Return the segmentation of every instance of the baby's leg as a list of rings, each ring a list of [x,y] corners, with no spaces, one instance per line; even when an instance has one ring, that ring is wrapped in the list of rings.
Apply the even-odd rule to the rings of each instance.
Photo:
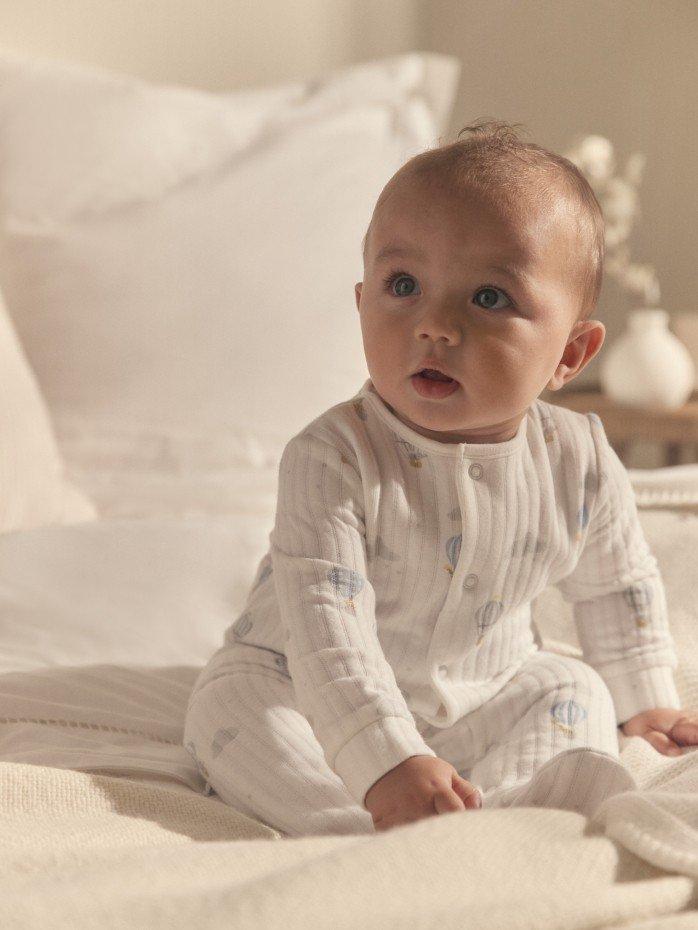
[[[530,658],[495,697],[445,730],[427,740],[437,754],[453,763],[462,776],[482,788],[484,808],[516,806],[540,806],[573,810],[591,816],[605,797],[634,787],[633,778],[619,760],[619,747],[615,709],[611,695],[604,681],[592,667],[576,658],[540,651]]]
[[[246,663],[244,667],[230,668],[196,690],[192,695],[186,717],[183,743],[196,757],[211,787],[225,803],[289,836],[375,833],[371,815],[354,800],[338,775],[330,769],[308,720],[297,710],[291,678],[267,668]]]

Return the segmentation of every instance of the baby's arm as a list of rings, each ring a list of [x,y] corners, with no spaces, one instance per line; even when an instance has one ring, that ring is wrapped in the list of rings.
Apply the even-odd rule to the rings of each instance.
[[[587,477],[584,508],[585,516],[590,487],[588,525],[583,540],[583,547],[573,571],[556,583],[565,600],[572,602],[574,619],[584,658],[604,679],[612,695],[619,724],[646,710],[658,707],[679,709],[681,704],[672,673],[678,664],[677,652],[669,629],[665,591],[657,561],[650,551],[639,520],[634,492],[627,471],[610,444],[600,419],[594,414],[588,414],[597,457],[596,467]]]
[[[284,449],[279,468],[279,486],[275,524],[270,536],[270,550],[281,619],[286,633],[287,662],[300,709],[309,720],[330,767],[342,778],[352,796],[363,806],[365,793],[381,776],[412,755],[437,755],[423,740],[384,654],[376,633],[375,593],[367,576],[365,547],[364,496],[360,475],[345,453],[330,443],[305,431],[291,440]]]

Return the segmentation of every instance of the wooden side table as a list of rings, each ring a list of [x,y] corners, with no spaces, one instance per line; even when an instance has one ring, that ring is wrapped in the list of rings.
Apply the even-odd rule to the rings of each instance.
[[[618,404],[598,388],[584,391],[544,391],[540,396],[545,402],[582,412],[596,412],[603,422],[608,439],[623,463],[627,465],[627,454],[631,442],[641,440],[657,442],[664,446],[664,465],[668,466],[680,464],[681,458],[680,451],[683,446],[692,447],[691,461],[697,461],[698,445],[698,391],[694,391],[688,401],[680,408],[673,410],[666,410],[649,407],[638,408]]]

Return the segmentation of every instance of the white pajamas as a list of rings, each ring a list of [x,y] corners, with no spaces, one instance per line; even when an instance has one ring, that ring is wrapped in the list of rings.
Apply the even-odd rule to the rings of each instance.
[[[184,741],[209,784],[223,800],[289,835],[372,832],[372,821],[362,802],[372,784],[404,759],[420,753],[444,758],[484,792],[484,807],[509,803],[540,767],[567,749],[586,748],[618,758],[617,725],[649,707],[681,707],[673,676],[678,660],[668,626],[665,592],[656,561],[644,539],[628,474],[608,442],[600,418],[535,400],[511,440],[492,444],[442,443],[422,436],[398,419],[368,379],[354,398],[328,409],[289,441],[280,461],[276,520],[246,605],[195,683],[186,717]],[[543,652],[531,625],[531,601],[551,583],[571,602],[584,661]]]

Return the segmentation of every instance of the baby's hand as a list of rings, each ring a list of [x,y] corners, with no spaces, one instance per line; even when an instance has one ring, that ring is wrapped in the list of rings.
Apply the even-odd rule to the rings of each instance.
[[[478,789],[460,776],[452,765],[444,760],[430,755],[415,755],[397,765],[374,783],[364,797],[364,806],[371,813],[376,831],[381,832],[400,825],[438,814],[461,810],[481,807],[481,798]]]

